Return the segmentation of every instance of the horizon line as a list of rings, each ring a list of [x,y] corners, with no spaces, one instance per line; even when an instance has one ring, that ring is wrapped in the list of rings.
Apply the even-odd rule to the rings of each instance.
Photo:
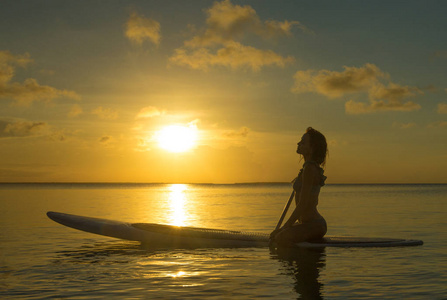
[[[43,182],[34,181],[0,182],[0,184],[118,184],[140,185],[149,184],[157,184],[161,185],[174,184],[201,185],[245,185],[253,184],[251,185],[262,184],[291,184],[291,182],[282,182],[284,181],[272,182],[267,181],[265,182],[261,181],[257,182],[243,182],[223,183],[201,182],[123,182],[113,181],[109,182],[103,181],[90,181],[92,182],[84,181],[41,181]],[[447,182],[433,182],[435,183],[419,182],[413,183],[409,182],[405,183],[401,182],[376,183],[371,183],[365,182],[363,183],[328,183],[325,185],[443,185],[447,184]]]

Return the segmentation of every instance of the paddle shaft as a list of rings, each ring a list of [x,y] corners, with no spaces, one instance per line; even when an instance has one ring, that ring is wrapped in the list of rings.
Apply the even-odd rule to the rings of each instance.
[[[282,214],[279,220],[275,229],[276,230],[280,228],[288,210],[293,199],[295,194],[295,192],[294,190],[291,194],[291,195],[283,210]]]

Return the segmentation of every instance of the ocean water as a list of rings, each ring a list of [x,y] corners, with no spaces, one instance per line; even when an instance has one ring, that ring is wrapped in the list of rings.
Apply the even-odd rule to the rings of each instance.
[[[46,217],[47,210],[132,222],[146,222],[238,230],[269,232],[274,228],[291,191],[289,184],[186,185],[152,184],[0,184],[0,299],[259,299],[447,299],[447,185],[327,185],[322,189],[319,208],[329,224],[328,235],[403,238],[424,240],[424,246],[385,248],[334,248],[272,252],[266,248],[143,249],[138,243],[110,238],[74,230],[55,223]]]

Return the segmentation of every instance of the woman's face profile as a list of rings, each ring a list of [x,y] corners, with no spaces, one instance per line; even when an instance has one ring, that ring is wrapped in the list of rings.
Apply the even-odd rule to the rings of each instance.
[[[303,155],[307,155],[311,153],[312,151],[310,141],[310,137],[307,133],[303,135],[301,139],[298,143],[297,153]]]

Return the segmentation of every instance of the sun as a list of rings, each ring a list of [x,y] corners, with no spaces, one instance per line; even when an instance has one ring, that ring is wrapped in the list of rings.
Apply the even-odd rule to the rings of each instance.
[[[193,148],[196,144],[198,133],[196,126],[171,125],[166,127],[165,127],[156,133],[156,139],[160,147],[170,152],[184,152],[189,150]]]

